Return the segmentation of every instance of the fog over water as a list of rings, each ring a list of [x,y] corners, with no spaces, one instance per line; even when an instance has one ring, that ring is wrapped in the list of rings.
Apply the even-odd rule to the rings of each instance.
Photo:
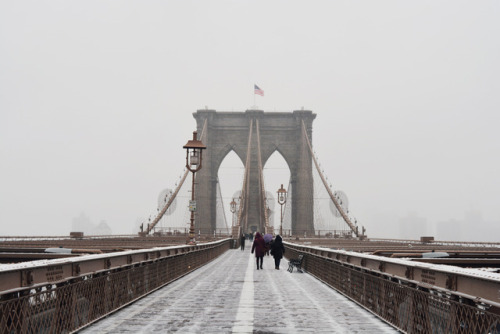
[[[169,1],[100,1],[0,1],[0,235],[67,235],[76,223],[89,223],[119,234],[137,233],[139,223],[156,212],[157,196],[164,189],[173,187],[183,169],[186,154],[182,148],[197,126],[191,114],[206,107],[220,111],[245,111],[255,105],[263,111],[289,112],[303,108],[318,114],[313,124],[313,146],[334,188],[342,190],[349,196],[350,210],[371,237],[414,238],[430,234],[441,240],[500,241],[500,38],[500,1]],[[225,196],[231,196],[241,185],[241,181],[226,182]],[[265,96],[253,96],[254,83],[264,90]],[[276,158],[275,172],[286,167]],[[225,167],[239,169],[238,161]],[[276,193],[277,186],[271,185],[270,191]]]

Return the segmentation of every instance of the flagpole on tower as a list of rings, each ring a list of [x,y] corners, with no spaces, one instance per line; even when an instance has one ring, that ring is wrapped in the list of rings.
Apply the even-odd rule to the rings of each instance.
[[[264,96],[264,91],[261,89],[255,84],[254,85],[254,107],[257,108],[255,100],[255,95],[257,94],[261,96]]]

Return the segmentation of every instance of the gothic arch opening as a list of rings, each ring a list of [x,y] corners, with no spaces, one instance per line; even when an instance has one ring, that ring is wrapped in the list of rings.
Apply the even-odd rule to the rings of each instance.
[[[312,123],[316,115],[307,110],[296,110],[290,113],[278,112],[265,112],[261,110],[248,110],[244,112],[219,112],[207,109],[199,110],[193,114],[197,122],[197,129],[200,134],[206,128],[204,143],[207,147],[203,160],[203,167],[197,174],[197,187],[196,191],[197,213],[196,228],[205,229],[215,229],[216,219],[218,178],[220,165],[230,151],[234,151],[246,167],[245,203],[242,207],[239,227],[242,232],[257,230],[264,232],[269,228],[266,219],[265,195],[260,187],[259,153],[263,164],[277,150],[287,162],[290,170],[290,183],[295,195],[289,203],[292,209],[291,218],[291,230],[299,234],[314,233],[313,202],[312,159],[309,152],[307,138],[312,138]],[[266,191],[273,186],[266,186]]]
[[[281,221],[281,207],[277,201],[277,191],[282,185],[288,192],[288,187],[290,179],[290,169],[286,161],[280,152],[276,150],[271,155],[265,163],[263,171],[265,184],[266,188],[267,204],[270,210],[269,221],[273,225],[275,234],[279,234]],[[283,225],[283,229],[285,229],[287,225]]]
[[[225,220],[230,228],[232,226],[233,218],[236,219],[237,212],[233,215],[230,209],[230,203],[234,199],[237,204],[236,211],[238,208],[238,197],[241,190],[244,171],[244,166],[241,160],[235,152],[232,149],[223,159],[217,171],[218,179],[221,191],[221,196],[223,203],[223,213],[225,216]],[[217,221],[219,221],[221,217],[217,217]]]

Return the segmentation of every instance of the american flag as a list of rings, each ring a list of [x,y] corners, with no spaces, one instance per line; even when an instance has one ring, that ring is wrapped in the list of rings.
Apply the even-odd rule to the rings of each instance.
[[[264,91],[258,87],[258,86],[254,84],[254,94],[258,94],[259,95],[264,96]]]

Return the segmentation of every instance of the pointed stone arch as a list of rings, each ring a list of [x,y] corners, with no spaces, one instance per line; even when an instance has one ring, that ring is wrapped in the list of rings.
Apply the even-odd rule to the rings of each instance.
[[[274,223],[273,225],[275,233],[279,233],[281,224],[281,206],[278,202],[277,191],[281,188],[281,184],[287,189],[290,179],[290,168],[288,163],[279,149],[275,149],[269,156],[263,164],[263,171],[266,189],[266,194],[267,204],[270,210],[268,213],[269,221]],[[290,227],[284,229],[285,233],[288,234]]]
[[[220,167],[227,156],[229,154],[233,151],[244,165],[244,161],[241,155],[239,155],[237,151],[234,149],[232,145],[228,144],[217,152],[215,152],[214,156],[218,158],[215,159],[215,166],[214,164],[213,169],[214,167],[216,172],[218,172]]]
[[[294,191],[294,195],[292,199],[292,230],[294,234],[314,233],[313,212],[313,194],[312,159],[302,129],[303,121],[308,135],[312,142],[312,123],[316,116],[312,111],[300,110],[287,113],[269,112],[258,110],[248,110],[244,112],[218,112],[214,110],[199,110],[193,115],[197,122],[197,129],[200,134],[206,120],[207,126],[203,141],[207,148],[203,156],[203,167],[197,174],[197,186],[196,193],[197,209],[196,228],[203,230],[215,230],[216,214],[216,205],[217,173],[222,162],[227,154],[232,150],[240,158],[244,165],[247,158],[247,150],[249,134],[252,130],[252,140],[250,153],[249,190],[248,208],[242,226],[243,232],[249,232],[255,228],[260,231],[264,230],[264,208],[260,208],[260,192],[258,188],[258,161],[256,125],[255,119],[259,121],[261,156],[263,165],[275,151],[278,151],[287,163],[290,170],[290,181]],[[249,124],[254,124],[251,130]]]

